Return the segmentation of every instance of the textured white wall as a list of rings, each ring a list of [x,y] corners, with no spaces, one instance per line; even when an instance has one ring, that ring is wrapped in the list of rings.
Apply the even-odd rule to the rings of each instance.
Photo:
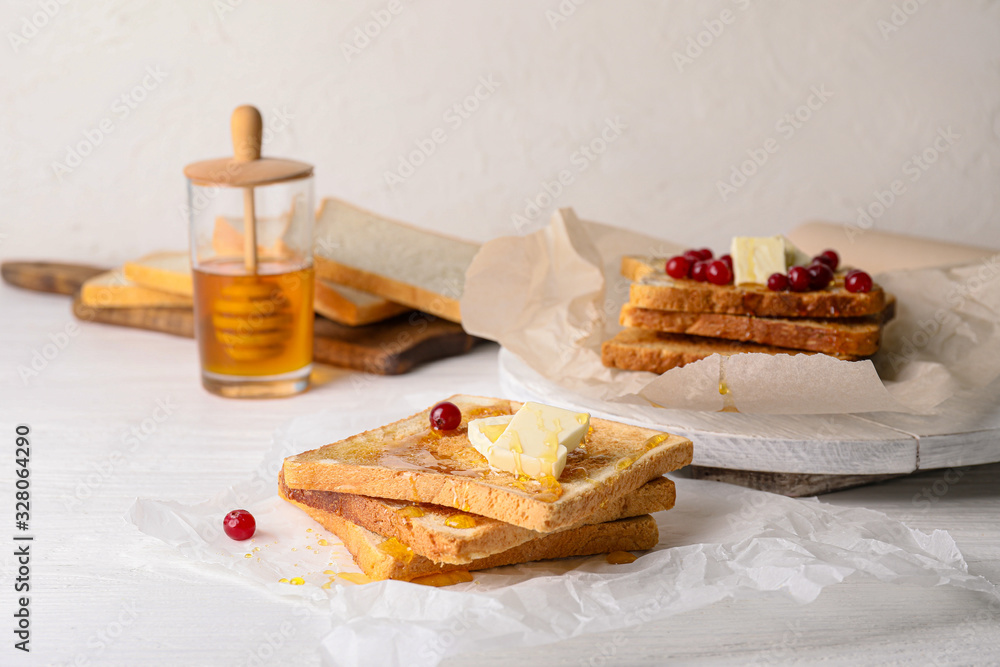
[[[555,206],[573,205],[581,216],[651,232],[689,244],[724,246],[733,233],[774,233],[811,218],[856,222],[858,206],[880,212],[875,228],[1000,246],[1000,3],[964,1],[826,2],[631,2],[554,0],[479,2],[439,0],[287,3],[234,0],[207,1],[12,0],[0,8],[0,72],[0,256],[119,262],[150,250],[186,247],[187,233],[180,211],[185,192],[181,169],[189,161],[229,154],[228,119],[233,106],[257,104],[274,130],[264,152],[315,163],[318,196],[335,195],[422,225],[479,240],[538,226]],[[411,175],[386,179],[419,144],[435,149]],[[89,137],[100,142],[78,163],[66,153]],[[753,174],[743,182],[731,172],[742,167]],[[525,201],[534,197],[543,203],[537,214]],[[478,93],[461,112],[452,106]],[[375,37],[356,39],[366,25]],[[374,30],[373,16],[387,24]]]

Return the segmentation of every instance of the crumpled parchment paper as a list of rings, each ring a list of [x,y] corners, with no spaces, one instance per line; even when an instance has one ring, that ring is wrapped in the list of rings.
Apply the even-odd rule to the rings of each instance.
[[[684,250],[677,245],[623,229],[578,219],[571,209],[559,209],[547,228],[525,236],[500,238],[485,243],[467,271],[461,306],[463,325],[469,333],[497,341],[545,377],[570,390],[593,399],[612,401],[641,397],[650,404],[667,408],[714,411],[732,407],[744,413],[817,414],[880,412],[927,412],[960,390],[985,386],[1000,375],[1000,257],[961,267],[888,272],[874,277],[887,291],[897,297],[897,317],[886,329],[882,350],[871,360],[845,362],[827,356],[750,354],[711,357],[659,375],[605,368],[601,363],[600,345],[621,329],[618,320],[621,305],[628,300],[629,282],[620,275],[621,256],[628,254],[668,257]],[[729,387],[728,396],[720,394],[720,379]]]
[[[211,570],[224,567],[279,595],[299,596],[328,605],[334,629],[319,645],[326,664],[435,665],[446,657],[512,646],[535,646],[590,633],[620,629],[704,607],[720,600],[777,594],[805,604],[815,599],[825,587],[855,576],[922,586],[949,585],[1000,597],[1000,588],[983,578],[971,575],[953,539],[944,530],[926,534],[871,510],[838,507],[812,500],[799,500],[714,482],[678,479],[676,508],[655,515],[660,529],[660,544],[628,565],[610,565],[602,555],[520,565],[474,573],[475,581],[439,589],[394,581],[354,585],[350,574],[360,572],[339,540],[276,495],[277,473],[284,457],[408,415],[405,408],[395,411],[355,411],[349,414],[322,413],[294,419],[276,431],[273,446],[252,477],[192,506],[164,500],[137,499],[127,517],[139,530],[175,548],[178,555]],[[222,516],[238,506],[250,510],[256,516],[258,532],[251,541],[233,542],[221,532]],[[302,585],[279,582],[301,577]]]

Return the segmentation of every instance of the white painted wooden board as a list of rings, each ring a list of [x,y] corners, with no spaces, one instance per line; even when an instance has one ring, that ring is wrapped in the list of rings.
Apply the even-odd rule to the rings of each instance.
[[[694,460],[695,465],[741,470],[793,473],[864,475],[906,473],[919,469],[943,468],[1000,461],[1000,408],[997,403],[1000,381],[971,397],[958,396],[946,402],[935,416],[918,416],[899,413],[875,413],[868,415],[751,415],[736,413],[711,413],[661,409],[645,406],[592,400],[569,391],[541,376],[515,355],[502,348],[499,356],[500,380],[506,392],[517,398],[556,401],[601,416],[678,433],[696,441]]]

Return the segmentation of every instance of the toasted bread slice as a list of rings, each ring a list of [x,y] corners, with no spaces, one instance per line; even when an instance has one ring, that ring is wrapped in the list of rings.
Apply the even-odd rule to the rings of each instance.
[[[82,284],[80,292],[80,302],[86,306],[108,308],[163,307],[192,307],[192,300],[190,296],[184,296],[141,286],[127,279],[119,269],[99,274],[87,280]]]
[[[456,322],[461,322],[459,304],[464,288],[465,272],[479,248],[478,244],[420,229],[376,214],[335,199],[324,199],[317,217],[314,256],[317,277],[381,296],[394,302]]]
[[[145,287],[184,296],[191,298],[193,294],[193,279],[189,254],[185,252],[158,252],[143,257],[134,261],[126,262],[123,268],[125,278]]]
[[[456,571],[471,571],[533,561],[620,551],[646,550],[655,547],[659,538],[656,522],[651,516],[645,515],[603,523],[586,525],[564,531],[542,535],[505,551],[464,564],[437,563],[416,553],[398,539],[381,536],[354,523],[333,512],[318,509],[283,496],[341,539],[359,567],[372,580],[394,579],[408,581],[432,574]]]
[[[508,472],[491,470],[485,458],[471,446],[466,433],[469,419],[514,413],[522,404],[502,399],[457,395],[447,399],[460,408],[463,420],[457,430],[442,432],[430,430],[429,409],[400,421],[285,459],[283,469],[286,484],[293,489],[334,491],[440,505],[478,514],[540,532],[550,532],[584,523],[604,505],[609,504],[665,473],[689,464],[692,457],[692,441],[675,435],[594,418],[584,445],[570,453],[560,480],[521,479]]]
[[[629,370],[635,370],[659,373],[703,359],[717,353],[726,356],[749,352],[772,354],[818,354],[817,352],[789,349],[746,342],[658,332],[635,328],[623,330],[602,345],[602,362],[605,366]],[[832,356],[845,360],[858,360],[858,356],[837,354]]]
[[[621,325],[663,332],[750,342],[779,347],[813,351],[836,355],[866,356],[874,354],[879,348],[882,326],[895,314],[895,299],[890,295],[885,309],[880,314],[859,318],[817,319],[801,318],[765,318],[743,315],[656,310],[638,307],[628,303],[623,306],[620,318]]]
[[[407,311],[408,307],[391,301],[383,297],[321,279],[316,279],[314,297],[315,311],[329,319],[344,325],[357,326],[383,321]]]
[[[319,510],[336,514],[364,528],[384,536],[393,537],[408,545],[418,554],[434,561],[453,564],[464,564],[499,553],[540,536],[537,532],[452,508],[343,493],[289,489],[279,473],[279,489],[282,497]],[[599,523],[671,509],[675,500],[675,487],[672,481],[660,476],[612,503],[608,503],[587,519],[587,523]]]
[[[863,317],[883,312],[887,296],[877,284],[868,293],[851,293],[844,288],[845,272],[836,273],[832,284],[827,289],[805,292],[771,291],[764,285],[718,285],[686,279],[674,280],[665,273],[666,259],[625,255],[622,261],[622,275],[634,281],[630,290],[630,303],[634,306],[648,309],[708,313],[718,313],[772,317],[799,317],[822,318]]]

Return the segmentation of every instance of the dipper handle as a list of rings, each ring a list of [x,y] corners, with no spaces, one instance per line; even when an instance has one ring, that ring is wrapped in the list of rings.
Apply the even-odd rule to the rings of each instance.
[[[260,112],[254,107],[250,105],[242,105],[235,109],[231,118],[231,133],[235,160],[242,162],[246,162],[259,159],[261,154],[262,132],[262,118]]]

